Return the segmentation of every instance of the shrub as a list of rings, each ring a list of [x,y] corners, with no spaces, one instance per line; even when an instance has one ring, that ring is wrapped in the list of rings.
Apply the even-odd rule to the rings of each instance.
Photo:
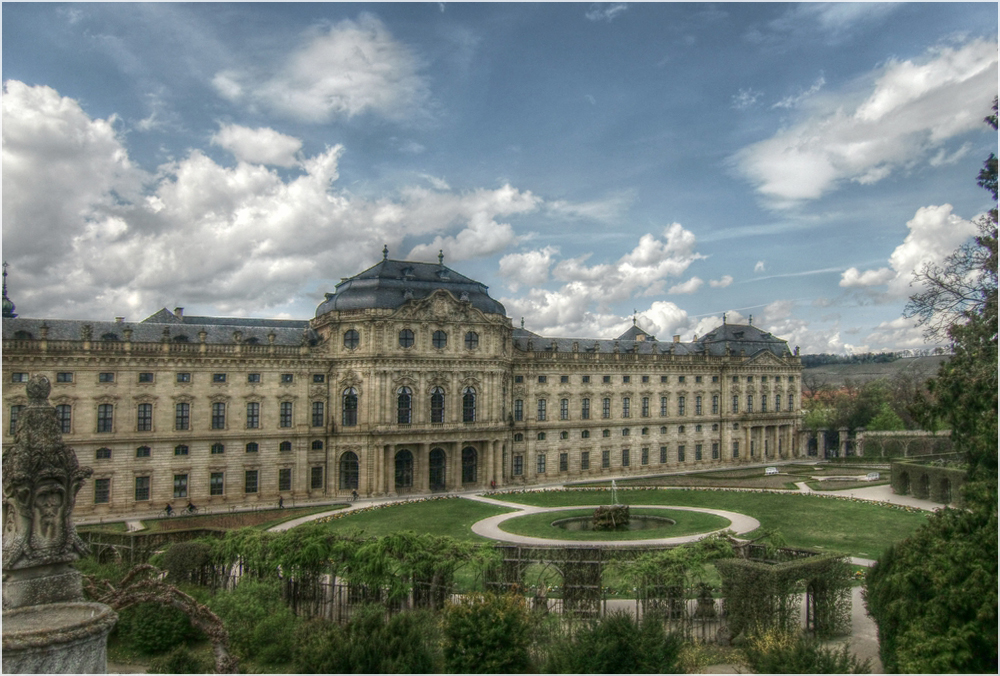
[[[870,660],[859,661],[850,651],[848,646],[845,642],[839,650],[822,647],[816,639],[795,634],[772,630],[747,639],[743,646],[743,650],[749,665],[756,673],[800,673],[804,674],[839,673],[870,673],[871,668]]]
[[[645,615],[641,622],[637,622],[628,611],[615,611],[583,627],[572,636],[556,642],[551,646],[544,670],[550,673],[676,673],[680,671],[680,655],[683,642],[680,637],[666,632],[662,619],[653,613]]]
[[[514,595],[478,594],[447,606],[444,613],[444,631],[445,637],[444,656],[447,669],[454,673],[517,673],[526,671],[530,664],[529,648],[531,644],[530,630],[531,625],[524,597]]]
[[[189,639],[194,639],[200,637],[200,632],[192,626],[187,615],[179,609],[156,602],[147,602],[134,605],[119,612],[119,617],[115,630],[122,644],[136,651],[147,655],[161,653],[181,645]]]
[[[201,568],[211,562],[211,547],[205,543],[195,541],[191,542],[179,542],[170,546],[161,558],[160,567],[168,572],[169,583],[176,584],[192,581],[193,574],[199,572]]]
[[[424,611],[403,612],[386,619],[385,609],[379,606],[369,606],[358,610],[349,622],[344,626],[323,620],[314,620],[304,625],[299,633],[292,660],[293,670],[300,673],[438,673],[442,670],[438,626],[433,616]]]
[[[214,666],[204,659],[193,653],[186,646],[178,646],[164,655],[155,658],[150,661],[147,672],[152,673],[177,674],[192,674],[209,673]]]
[[[229,635],[231,648],[238,657],[268,664],[285,662],[291,659],[298,620],[282,599],[278,581],[263,581],[244,579],[232,591],[221,591],[209,601],[209,606],[221,619]]]

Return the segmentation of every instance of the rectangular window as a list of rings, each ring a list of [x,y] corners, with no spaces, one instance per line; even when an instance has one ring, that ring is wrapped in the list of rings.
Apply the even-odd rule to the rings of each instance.
[[[584,420],[590,420],[590,400],[591,399],[587,398],[582,399],[581,412],[581,418]]]
[[[248,373],[247,378],[248,383],[261,383],[261,373]]]
[[[602,398],[602,418],[610,418],[610,414],[611,402],[610,398]]]
[[[97,433],[109,433],[113,431],[113,404],[98,404],[97,429]]]
[[[699,395],[695,397],[695,415],[702,415],[702,397]]]
[[[73,382],[73,372],[58,372],[56,375],[56,382],[63,383],[68,383]]]
[[[685,396],[682,395],[678,397],[677,408],[679,416],[685,416],[685,408],[686,400]]]
[[[191,373],[187,372],[177,372],[176,375],[176,382],[180,383],[184,383],[191,382]]]
[[[643,397],[641,401],[641,417],[649,417],[650,414],[649,409],[649,397]]]
[[[514,380],[515,383],[522,383],[523,381],[523,375],[515,375]]]
[[[630,376],[626,375],[625,375],[621,378],[623,378],[622,382],[625,384],[631,383],[630,382]]]
[[[150,498],[150,493],[151,477],[147,476],[140,477],[135,477],[135,486],[134,495],[136,501],[148,501]]]
[[[712,398],[712,411],[711,411],[713,415],[717,415],[719,412],[719,395],[713,395]]]
[[[586,384],[590,383],[592,381],[591,380],[589,375],[586,375],[582,376],[582,382]]]
[[[260,402],[248,402],[246,406],[246,427],[249,429],[255,429],[260,427]]]
[[[186,403],[177,403],[175,406],[175,430],[188,430],[190,427],[190,404]]]
[[[622,418],[630,418],[630,397],[624,397],[622,401]]]
[[[766,414],[767,410],[767,399],[766,395],[762,395],[761,400],[761,412]]]
[[[660,382],[664,384],[667,383],[668,383],[668,376],[664,375],[663,374],[660,378]]]
[[[151,448],[148,446],[141,446],[136,448],[136,454],[135,454],[137,458],[146,458],[151,457]]]
[[[211,446],[210,453],[213,454],[225,454],[225,445],[220,443],[216,443]]]
[[[60,429],[63,434],[67,434],[71,433],[72,409],[71,405],[65,404],[61,404],[56,406],[57,419],[60,425]]]
[[[211,429],[225,429],[226,409],[226,404],[223,402],[216,402],[212,404],[212,418]]]
[[[668,397],[664,396],[660,396],[660,417],[666,417],[668,414]]]
[[[788,402],[787,409],[789,412],[793,412],[794,400],[794,394],[789,394],[788,398]]]
[[[543,384],[547,382],[547,376],[543,375],[539,375],[537,379],[537,383]]]
[[[686,379],[686,376],[681,375],[683,376],[678,376],[678,383],[684,383]]]
[[[560,420],[568,420],[569,400],[564,398],[560,402]]]
[[[152,404],[146,403],[137,405],[137,431],[152,431]]]
[[[226,382],[226,373],[214,373],[212,377],[213,382],[217,383],[221,383]],[[253,375],[255,374],[250,374]],[[259,374],[258,375],[259,378]]]
[[[280,404],[279,427],[288,428],[292,426],[292,402],[281,402]]]
[[[19,383],[22,382],[28,382],[29,378],[29,374],[26,372],[14,372],[11,377],[11,381]]]
[[[174,450],[174,456],[185,456],[189,455],[189,447],[186,445],[177,445]]]
[[[111,478],[99,478],[94,480],[94,504],[106,504],[110,502],[110,496]]]
[[[224,495],[224,472],[214,472],[210,474],[210,496],[219,496]]]
[[[752,395],[747,395],[747,402],[746,409],[747,413],[753,413],[753,395],[751,394]]]
[[[712,376],[712,383],[718,383],[719,381],[719,376],[715,375],[717,376]]]
[[[291,468],[280,468],[278,476],[278,491],[290,491],[292,487],[292,472]]]
[[[546,403],[547,403],[545,399],[537,399],[537,421],[546,421]]]
[[[518,399],[514,401],[514,417],[515,421],[523,421],[523,400]]]
[[[686,450],[684,445],[678,445],[677,452],[678,462],[685,462],[685,452]]]
[[[568,471],[568,453],[560,453],[559,458],[559,471],[564,472]]]
[[[143,383],[151,383],[154,381],[152,372],[140,372],[138,375],[138,382]]]
[[[590,463],[589,456],[590,455],[589,451],[582,451],[581,454],[581,470],[589,470]]]
[[[641,382],[645,384],[645,383],[649,383],[650,379],[648,375],[645,375],[641,377]]]
[[[316,383],[321,383],[325,382],[325,374],[313,374],[313,382]]]
[[[544,453],[536,455],[536,474],[544,474],[546,470],[546,455]]]
[[[738,395],[733,395],[731,405],[731,413],[739,413],[739,399]]]
[[[720,459],[720,455],[719,444],[718,442],[712,442],[712,460],[716,460]]]
[[[610,450],[602,450],[602,468],[610,468]]]
[[[702,461],[702,444],[695,444],[695,461]]]
[[[258,470],[245,470],[245,494],[258,493]]]
[[[114,373],[110,372],[100,372],[99,375],[99,382],[104,383],[109,383],[114,382]]]
[[[523,455],[514,455],[513,458],[513,475],[518,476],[523,475],[523,468],[524,460]]]
[[[319,490],[324,488],[324,470],[323,466],[313,466],[310,470],[310,486],[312,490]]]
[[[739,441],[732,441],[732,458],[739,458]]]
[[[324,402],[312,402],[312,427],[323,427],[325,424],[325,409]]]
[[[294,377],[292,373],[282,373],[280,382],[288,384],[289,383],[293,383]]]
[[[641,465],[649,465],[649,448],[644,446],[641,450]]]
[[[702,383],[702,376],[698,375],[700,376],[695,376],[695,382],[698,383]]]
[[[630,449],[626,448],[622,449],[621,458],[622,466],[627,468],[630,464]]]
[[[775,412],[780,412],[781,410],[781,395],[776,393],[775,398]]]
[[[630,428],[623,428],[622,431],[622,436],[629,436],[630,434]]]
[[[564,384],[569,383],[569,376],[567,375],[563,375],[561,376],[560,377],[560,383]]]
[[[188,474],[176,474],[173,478],[173,498],[184,498],[188,496]]]
[[[660,446],[659,453],[660,451],[660,463],[664,465],[667,461],[667,446]]]
[[[602,382],[605,383],[610,383],[611,381],[611,376],[609,375],[605,375],[604,377],[603,375]]]

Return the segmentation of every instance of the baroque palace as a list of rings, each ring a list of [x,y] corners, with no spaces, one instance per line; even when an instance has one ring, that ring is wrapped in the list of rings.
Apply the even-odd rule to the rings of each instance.
[[[20,407],[26,405],[25,383],[34,374],[46,375],[65,439],[95,472],[77,498],[77,513],[95,515],[160,509],[168,503],[220,506],[314,499],[415,494],[662,473],[763,462],[799,456],[801,361],[786,342],[751,325],[724,324],[692,342],[658,341],[636,325],[615,340],[543,337],[514,325],[484,285],[438,264],[391,260],[386,250],[380,263],[338,284],[309,321],[191,316],[164,308],[141,322],[18,318],[4,288],[3,349],[3,441],[11,443]]]

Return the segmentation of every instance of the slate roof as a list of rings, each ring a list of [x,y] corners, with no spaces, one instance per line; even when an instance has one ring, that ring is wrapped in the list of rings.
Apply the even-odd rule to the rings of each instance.
[[[458,300],[467,300],[476,308],[486,313],[507,315],[503,305],[489,296],[485,285],[458,273],[441,263],[437,264],[386,259],[364,271],[337,284],[335,293],[326,295],[326,300],[318,306],[316,313],[317,317],[334,310],[370,309],[395,309],[412,299],[419,300],[427,297],[437,289],[444,289],[452,293]]]

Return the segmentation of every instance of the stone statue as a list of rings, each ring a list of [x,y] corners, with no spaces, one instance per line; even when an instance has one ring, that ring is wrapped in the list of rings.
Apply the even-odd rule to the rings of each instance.
[[[3,552],[4,608],[10,607],[6,593],[9,579],[18,577],[14,571],[35,567],[70,563],[86,553],[86,546],[78,536],[72,523],[71,516],[77,493],[93,470],[79,466],[75,452],[62,442],[60,425],[55,410],[47,401],[51,386],[45,376],[35,376],[28,383],[26,389],[30,404],[21,412],[15,432],[14,443],[4,449],[2,461],[3,479]]]

